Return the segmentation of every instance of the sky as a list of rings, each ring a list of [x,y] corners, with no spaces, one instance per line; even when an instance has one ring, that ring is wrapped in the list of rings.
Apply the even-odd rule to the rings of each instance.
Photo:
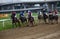
[[[20,2],[27,2],[38,1],[45,1],[43,0],[0,0],[0,3],[9,3]],[[45,0],[48,1],[57,1],[55,0]]]

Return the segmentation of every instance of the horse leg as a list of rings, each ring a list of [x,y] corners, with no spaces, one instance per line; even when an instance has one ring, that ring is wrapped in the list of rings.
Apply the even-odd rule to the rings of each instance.
[[[12,26],[14,29],[15,23],[12,19]]]
[[[15,23],[14,23],[17,28],[16,20]]]
[[[58,15],[56,18],[56,22],[58,25]]]
[[[50,23],[53,24],[54,19],[51,17],[50,19]]]
[[[21,24],[20,26],[20,21],[18,21],[18,25],[20,28]]]
[[[33,22],[31,22],[31,23],[33,27]]]
[[[51,20],[51,24],[53,24],[53,20]]]
[[[46,23],[46,19],[44,19],[45,24]]]
[[[48,19],[49,24],[52,22],[50,21],[52,20]]]
[[[12,25],[13,29],[15,25],[13,22]]]
[[[28,24],[28,25],[32,27],[33,26],[33,22],[29,21]]]
[[[58,24],[58,19],[55,19],[55,23]]]
[[[56,24],[58,24],[58,20],[54,20],[56,21]]]
[[[33,22],[30,22],[30,26],[32,27],[33,26]]]
[[[54,16],[54,23],[58,23],[58,17],[56,16]]]
[[[39,25],[40,23],[40,18],[39,20]]]
[[[49,20],[51,24],[53,24],[53,20],[54,20],[52,16],[50,16]]]
[[[48,23],[53,24],[53,21],[51,20],[48,21],[50,22]]]
[[[46,22],[46,18],[44,14],[43,19],[45,24]]]
[[[27,19],[26,18],[25,21],[26,26],[28,26],[27,22],[28,23]]]
[[[26,27],[27,21],[26,17],[23,22]]]
[[[17,27],[16,23],[13,23],[12,25],[13,29],[15,25]]]
[[[40,16],[38,16],[38,21],[40,24]]]
[[[31,26],[31,22],[29,20],[28,25]]]
[[[31,21],[32,26],[34,26],[34,18],[33,21]]]
[[[27,20],[26,18],[26,22],[27,24]]]
[[[57,19],[57,23],[58,25],[58,21]]]
[[[30,21],[28,19],[27,24],[28,27],[30,25]]]

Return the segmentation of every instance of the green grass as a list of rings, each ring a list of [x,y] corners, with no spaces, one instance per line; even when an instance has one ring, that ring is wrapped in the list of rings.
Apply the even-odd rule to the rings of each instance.
[[[4,24],[4,28],[2,22],[0,22],[0,30],[3,30],[12,28],[12,26],[11,21],[5,21]]]
[[[5,21],[5,23],[4,28],[2,22],[0,22],[0,31],[9,29],[13,28],[11,20],[9,21]],[[8,14],[8,17],[2,18],[0,18],[0,20],[5,19],[10,19],[11,17],[10,18],[11,14]],[[35,24],[39,23],[38,22],[38,19],[36,17],[34,18],[35,20]],[[37,15],[37,13],[32,13],[33,16],[38,16]],[[21,24],[22,28],[23,27],[27,24]],[[17,13],[17,18],[19,18],[19,13]],[[27,13],[25,13],[25,16],[27,16]]]
[[[4,25],[5,23],[4,28],[2,22],[0,22],[0,31],[9,29],[13,28],[12,25],[11,19],[10,21],[5,21]],[[0,20],[5,19],[10,19],[11,17],[10,18],[11,14],[8,14],[9,16],[5,18],[0,18]],[[34,13],[31,15],[36,16],[37,16],[37,13]],[[27,24],[22,24],[20,25],[25,26]],[[19,17],[19,12],[17,15],[18,19]],[[26,12],[25,15],[26,16],[27,16]],[[34,19],[37,20],[37,18]],[[36,20],[35,22],[37,22]]]

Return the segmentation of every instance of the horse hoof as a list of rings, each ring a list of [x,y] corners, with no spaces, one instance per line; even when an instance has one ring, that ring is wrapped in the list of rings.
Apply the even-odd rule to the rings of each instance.
[[[56,24],[58,24],[57,22]]]
[[[30,26],[33,27],[34,27],[34,25]]]
[[[47,24],[49,23],[44,23]]]
[[[53,24],[55,23],[50,23]]]
[[[27,27],[29,26],[28,24]]]

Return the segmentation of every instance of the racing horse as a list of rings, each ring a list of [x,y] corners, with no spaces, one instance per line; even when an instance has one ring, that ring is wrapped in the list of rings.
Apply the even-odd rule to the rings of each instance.
[[[47,10],[43,8],[42,12],[43,16],[43,19],[45,23],[47,23],[48,15],[46,11]]]
[[[14,15],[16,14],[12,14],[11,16],[12,22],[13,29],[15,25],[17,28],[17,22],[19,27],[20,27],[20,20]]]
[[[56,10],[55,9],[53,14],[55,14],[53,16],[54,22],[58,24],[58,11]]]
[[[22,12],[24,11],[20,12],[19,18],[21,21],[21,23],[23,23],[27,22],[27,18],[24,16],[24,12]]]
[[[49,23],[53,24],[53,22],[58,23],[58,16],[56,11],[50,11],[49,14]]]
[[[53,24],[54,16],[53,15],[53,11],[49,11],[48,14],[49,12],[49,18],[48,16],[49,25],[50,23]]]
[[[29,15],[28,20],[29,25],[33,26],[34,24],[34,17],[30,16]]]
[[[20,15],[20,18],[19,18],[23,24],[25,21],[27,24],[27,18],[23,16],[21,17]]]
[[[39,23],[40,23],[43,16],[42,17],[42,12],[40,12],[38,13],[38,17]]]

